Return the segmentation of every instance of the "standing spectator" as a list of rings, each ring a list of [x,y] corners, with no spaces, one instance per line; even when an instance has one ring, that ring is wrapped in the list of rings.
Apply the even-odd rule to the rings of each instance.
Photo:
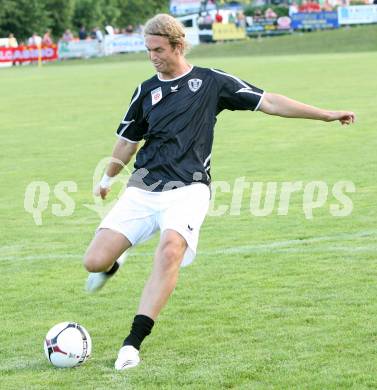
[[[49,30],[47,30],[44,35],[42,41],[42,45],[47,46],[51,46],[53,43],[53,41],[50,34],[51,34],[51,31]]]
[[[28,45],[31,46],[35,46],[39,47],[40,46],[42,42],[42,39],[35,31],[32,36],[28,39]]]
[[[69,42],[74,40],[74,38],[72,32],[68,29],[66,29],[62,37],[62,41],[65,42]]]
[[[82,26],[79,31],[79,39],[82,40],[86,40],[88,36],[88,35],[84,26]]]

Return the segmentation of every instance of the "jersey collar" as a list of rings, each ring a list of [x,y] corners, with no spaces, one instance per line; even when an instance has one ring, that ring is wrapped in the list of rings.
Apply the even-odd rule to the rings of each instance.
[[[194,66],[191,66],[191,67],[188,71],[181,75],[175,78],[166,80],[161,78],[160,75],[160,73],[157,73],[157,78],[158,76],[159,81],[164,82],[168,82],[175,81],[187,75],[193,70]]]

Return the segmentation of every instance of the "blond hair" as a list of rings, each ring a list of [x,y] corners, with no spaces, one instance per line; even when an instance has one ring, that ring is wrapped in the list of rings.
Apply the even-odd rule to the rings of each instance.
[[[189,45],[185,39],[185,32],[184,27],[181,22],[180,22],[173,17],[167,14],[158,14],[147,21],[144,30],[144,35],[153,35],[162,36],[167,38],[172,48],[176,48],[180,44],[182,48],[182,53],[186,53],[189,47]]]

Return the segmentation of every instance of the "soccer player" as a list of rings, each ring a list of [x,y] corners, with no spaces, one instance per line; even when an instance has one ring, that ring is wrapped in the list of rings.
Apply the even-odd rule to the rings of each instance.
[[[147,21],[144,32],[149,58],[157,73],[136,88],[127,111],[117,130],[118,139],[112,152],[113,160],[109,164],[98,188],[98,195],[105,199],[110,190],[112,178],[117,175],[137,151],[140,141],[145,140],[136,157],[135,168],[123,195],[101,223],[85,255],[84,264],[89,273],[86,289],[90,292],[98,291],[119,269],[128,248],[146,240],[157,231],[161,232],[160,240],[155,253],[153,269],[143,291],[138,309],[129,334],[125,339],[114,366],[118,370],[134,367],[139,364],[139,348],[145,337],[150,334],[155,321],[176,286],[180,266],[189,264],[194,259],[200,230],[208,208],[210,196],[210,171],[213,134],[217,114],[226,109],[258,111],[268,114],[291,118],[302,118],[339,122],[347,125],[355,121],[354,112],[324,110],[295,101],[281,95],[267,92],[221,70],[202,68],[189,64],[185,57],[186,44],[183,26],[170,15],[160,14]]]

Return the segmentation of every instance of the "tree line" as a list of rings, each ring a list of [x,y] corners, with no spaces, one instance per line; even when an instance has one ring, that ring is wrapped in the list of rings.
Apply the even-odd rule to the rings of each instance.
[[[20,40],[25,40],[35,32],[42,34],[49,29],[52,31],[52,35],[56,38],[60,37],[66,29],[71,29],[76,32],[81,26],[85,26],[87,30],[97,27],[102,28],[108,24],[119,27],[125,27],[129,25],[136,25],[144,22],[150,17],[159,12],[168,12],[169,4],[169,0],[0,0],[0,37],[7,37],[11,32]]]

